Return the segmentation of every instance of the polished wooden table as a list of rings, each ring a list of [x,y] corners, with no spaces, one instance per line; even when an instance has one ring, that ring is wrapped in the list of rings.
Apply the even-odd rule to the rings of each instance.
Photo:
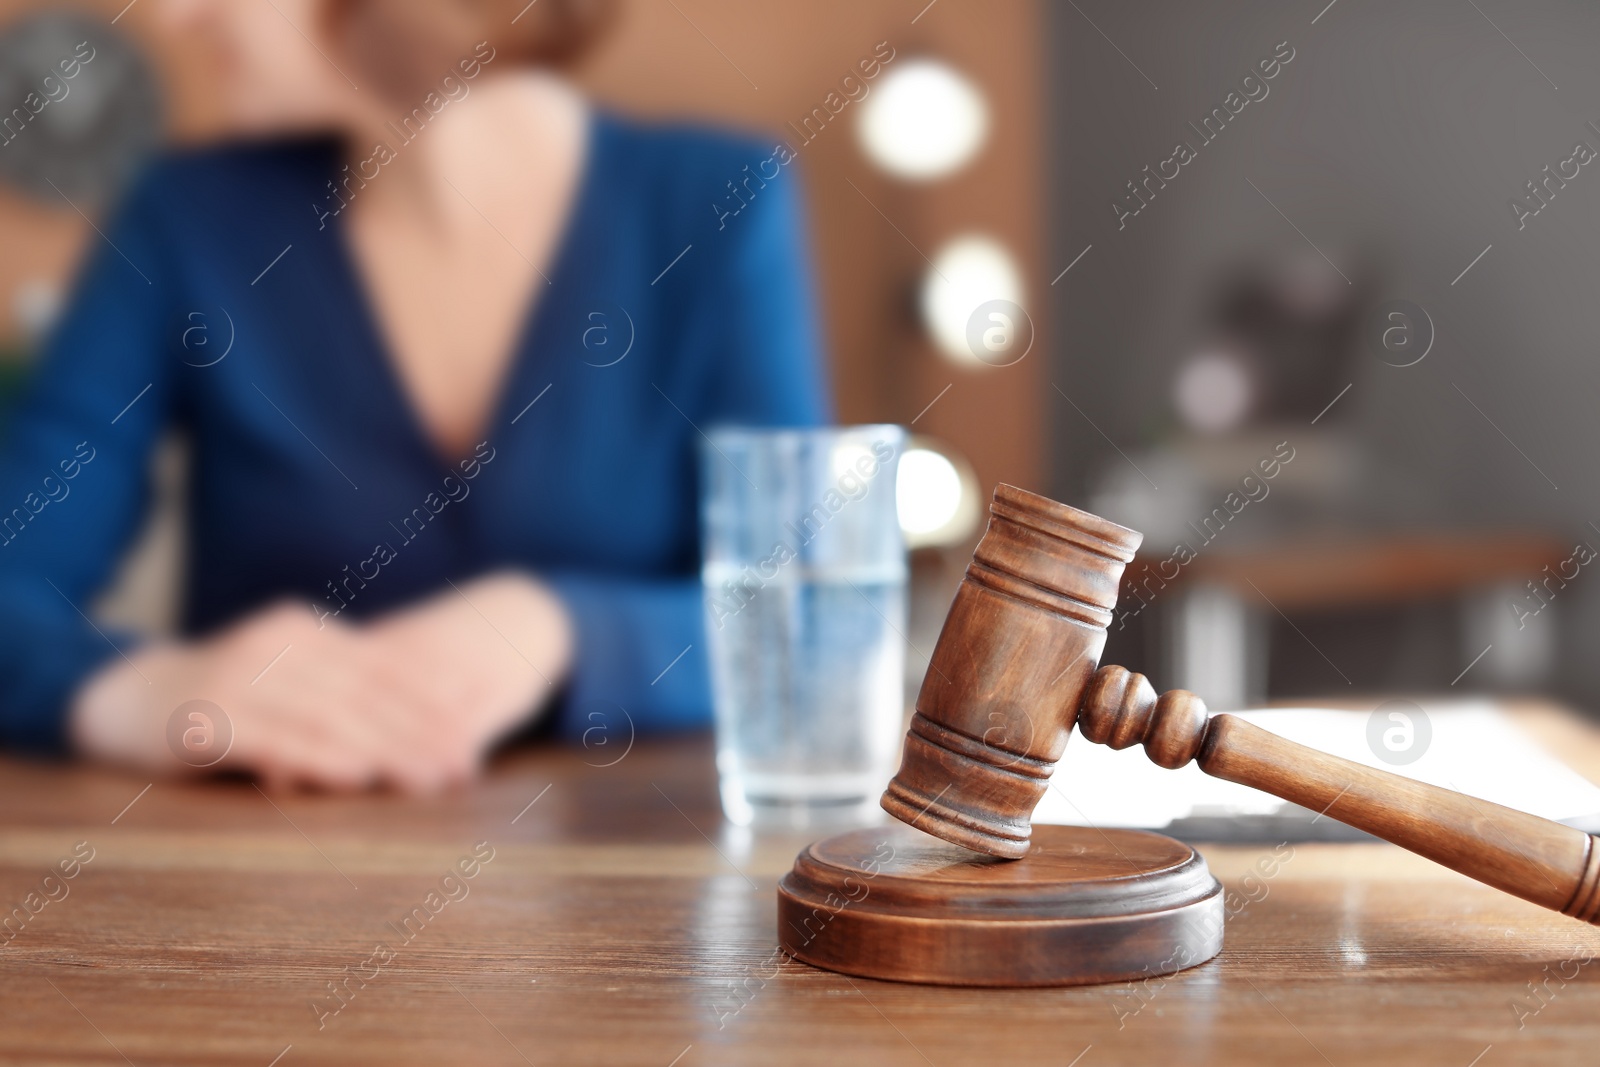
[[[1485,888],[1384,844],[1202,847],[1236,906],[1221,957],[1192,971],[1145,983],[1051,990],[993,991],[920,987],[846,978],[776,956],[775,885],[804,838],[741,835],[719,819],[709,744],[697,739],[615,751],[548,748],[511,753],[473,789],[436,801],[265,795],[248,782],[158,783],[104,770],[0,761],[0,906],[14,910],[0,933],[0,1064],[624,1064],[654,1067],[767,1064],[1271,1064],[1404,1065],[1597,1064],[1600,1047],[1600,931]],[[1600,741],[1593,730],[1549,713],[1528,712],[1528,721],[1581,770],[1600,775]]]

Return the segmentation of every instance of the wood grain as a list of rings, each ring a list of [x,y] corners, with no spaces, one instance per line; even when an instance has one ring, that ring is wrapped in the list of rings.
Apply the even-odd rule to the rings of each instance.
[[[882,808],[903,821],[955,845],[1017,861],[1028,854],[1032,816],[1075,723],[1085,739],[1121,750],[1141,743],[1157,765],[1175,769],[1195,760],[1206,773],[1271,793],[1400,845],[1490,885],[1586,922],[1600,922],[1600,839],[1572,828],[1295,745],[1230,715],[1209,716],[1203,699],[1182,689],[1157,695],[1146,678],[1117,665],[1097,666],[1120,582],[1143,537],[1138,532],[1007,484],[995,490],[988,521],[935,646],[906,737],[901,764],[882,797]]]
[[[1299,745],[1232,715],[1207,716],[1203,702],[1187,691],[1174,690],[1157,697],[1145,677],[1113,664],[1099,669],[1087,688],[1077,724],[1086,739],[1120,749],[1142,743],[1155,763],[1173,769],[1194,759],[1207,774],[1256,788],[1363,830],[1500,889],[1589,923],[1600,921],[1600,849],[1589,833],[1460,793],[1365,766]]]
[[[97,848],[65,900],[47,905],[0,954],[0,1064],[125,1063],[111,1042],[135,1064],[268,1064],[291,1043],[280,1064],[611,1064],[676,1067],[874,1063],[914,1067],[994,1064],[997,1041],[1014,1064],[1100,1064],[1318,1064],[1464,1067],[1491,1046],[1479,1064],[1592,1064],[1600,1039],[1600,966],[1600,933],[1386,845],[1294,845],[1286,860],[1269,848],[1201,847],[1230,904],[1224,952],[1210,964],[1147,983],[1011,992],[913,986],[844,977],[776,957],[775,888],[805,839],[741,835],[720,824],[709,741],[643,745],[611,769],[582,749],[515,752],[472,789],[429,803],[387,797],[275,798],[282,815],[245,782],[159,783],[112,823],[149,780],[93,769],[0,761],[0,902],[15,903],[79,840]],[[370,952],[387,927],[479,839],[497,849],[462,901],[452,903],[320,1032],[306,1001]],[[1600,742],[1591,728],[1544,712],[1538,721],[1579,769],[1600,777]]]
[[[1099,660],[1124,566],[1139,546],[1143,535],[1093,515],[1006,484],[995,489],[987,525],[944,623],[917,699],[899,769],[882,797],[882,806],[897,818],[955,844],[1011,860],[1028,853],[1031,816],[1067,743],[1082,694]]]
[[[897,823],[839,834],[808,846],[778,886],[778,937],[784,952],[807,963],[847,974],[909,982],[1006,988],[1078,985],[1151,978],[1198,965],[1214,957],[1222,945],[1224,922],[1224,893],[1192,846],[1149,831],[1065,826],[1038,826],[1026,858],[1015,861],[986,856]]]
[[[1596,916],[1597,853],[1588,834],[1529,814],[1306,749],[1234,716],[1218,715],[1207,732],[1209,744],[1199,763],[1209,775],[1257,787],[1359,828],[1497,888],[1592,923]]]

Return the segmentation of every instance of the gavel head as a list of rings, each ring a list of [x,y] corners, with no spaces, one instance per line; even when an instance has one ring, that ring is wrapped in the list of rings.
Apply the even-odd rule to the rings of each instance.
[[[901,767],[882,798],[882,807],[902,821],[948,841],[1000,857],[1020,858],[1028,852],[1032,813],[1065,746],[1103,648],[1125,566],[1133,559],[1143,535],[1101,518],[1008,485],[1000,485],[991,504],[989,522],[950,609],[927,671],[905,742]]]

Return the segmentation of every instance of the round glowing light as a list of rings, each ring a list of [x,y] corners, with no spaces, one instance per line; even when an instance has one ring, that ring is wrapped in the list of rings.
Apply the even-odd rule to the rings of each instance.
[[[896,483],[897,512],[902,530],[910,537],[914,538],[937,532],[955,519],[961,508],[963,493],[962,480],[954,464],[944,454],[924,448],[911,448],[900,457]]]
[[[942,61],[930,59],[909,60],[887,72],[863,105],[856,131],[863,149],[873,162],[898,178],[923,181],[941,178],[959,169],[974,156],[986,138],[989,123],[987,106],[979,89],[968,79]]]
[[[1254,386],[1247,368],[1238,357],[1224,350],[1212,350],[1195,355],[1181,370],[1175,382],[1175,403],[1182,420],[1192,428],[1203,433],[1219,433],[1234,428],[1247,416],[1254,400]]]
[[[1022,358],[1031,339],[1031,326],[1021,308],[1023,289],[1020,273],[1008,250],[991,238],[971,236],[950,241],[935,257],[922,285],[921,308],[925,324],[941,352],[963,366],[1003,366]]]

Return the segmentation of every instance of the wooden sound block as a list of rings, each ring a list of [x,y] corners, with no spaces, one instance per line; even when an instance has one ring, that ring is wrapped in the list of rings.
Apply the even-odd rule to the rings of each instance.
[[[791,956],[821,968],[866,977],[931,984],[1008,987],[1073,985],[1119,981],[1169,973],[1206,962],[1220,951],[1223,933],[1223,894],[1202,857],[1184,843],[1150,832],[1046,825],[1035,826],[1027,857],[1013,861],[980,854],[898,823],[841,834],[806,847],[778,887],[778,928],[781,947]]]

